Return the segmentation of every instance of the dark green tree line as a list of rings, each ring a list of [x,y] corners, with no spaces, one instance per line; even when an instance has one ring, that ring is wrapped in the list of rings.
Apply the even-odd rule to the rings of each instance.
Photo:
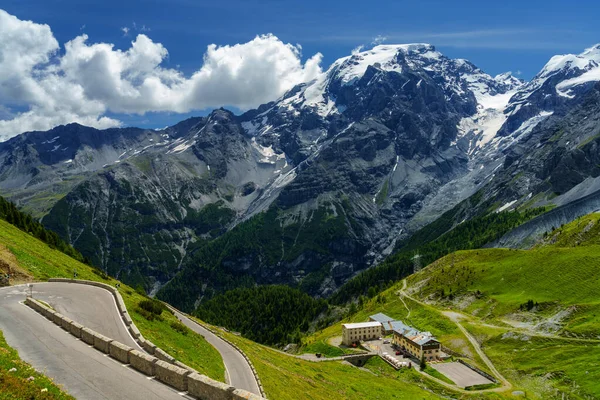
[[[296,289],[279,285],[271,285],[234,289],[218,295],[200,305],[195,314],[204,321],[239,332],[246,337],[257,342],[270,345],[299,342],[301,332],[306,332],[310,324],[318,315],[327,310],[327,301],[320,299],[316,299]]]

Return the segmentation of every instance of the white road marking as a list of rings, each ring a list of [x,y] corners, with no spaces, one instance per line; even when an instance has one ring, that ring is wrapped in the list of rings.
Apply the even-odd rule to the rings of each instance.
[[[104,288],[100,288],[108,292],[113,300],[113,303],[117,311],[118,316],[119,314],[119,319],[124,327],[126,331],[129,336],[133,341],[138,348],[138,349],[147,354],[148,354],[139,344],[138,342],[132,335],[128,328],[123,319],[123,316],[118,308],[116,297],[111,292]]]

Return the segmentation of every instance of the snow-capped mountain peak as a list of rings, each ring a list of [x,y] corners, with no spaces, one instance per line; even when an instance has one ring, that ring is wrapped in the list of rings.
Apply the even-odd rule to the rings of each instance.
[[[434,45],[422,44],[382,45],[376,46],[369,50],[356,53],[350,56],[339,59],[333,64],[327,73],[332,79],[337,79],[343,84],[350,84],[364,75],[369,66],[374,66],[385,71],[391,71],[402,72],[402,67],[397,58],[400,53],[414,57],[416,56],[431,59],[439,59],[443,55],[436,51]]]
[[[600,43],[587,49],[583,52],[577,55],[574,54],[558,55],[552,57],[536,77],[537,78],[542,78],[552,76],[558,71],[567,69],[570,70],[575,70],[588,71],[591,69],[598,67],[598,63],[600,62]]]
[[[407,56],[411,58],[422,57],[426,59],[434,60],[443,57],[431,44],[419,44],[379,45],[367,50],[338,59],[316,79],[293,89],[276,102],[282,108],[292,112],[303,107],[310,107],[315,108],[318,114],[323,117],[340,111],[335,104],[335,96],[328,90],[332,82],[341,85],[351,85],[363,77],[369,67],[374,67],[383,71],[403,73],[402,64],[399,60],[399,55]]]
[[[389,124],[398,124],[398,117],[406,113],[406,107],[412,109],[411,104],[422,104],[422,114],[428,112],[439,113],[440,118],[449,117],[448,123],[453,125],[448,132],[456,131],[455,137],[446,140],[449,144],[467,136],[469,155],[481,148],[493,139],[506,120],[504,110],[515,92],[523,86],[523,81],[508,73],[492,77],[467,60],[447,58],[432,45],[424,43],[411,44],[381,45],[336,60],[330,67],[314,80],[297,86],[288,92],[262,112],[243,121],[243,127],[249,135],[256,136],[266,145],[279,142],[281,134],[289,135],[288,130],[303,125],[303,132],[298,140],[306,149],[303,157],[314,152],[328,136],[329,123],[343,125],[369,117],[382,121],[395,120]],[[436,137],[435,129],[424,134]],[[281,120],[289,121],[281,126]]]
[[[577,69],[579,74],[556,85],[557,94],[567,97],[574,97],[573,88],[586,83],[600,81],[600,44],[599,44],[587,49],[581,54],[567,60],[569,69]],[[566,61],[563,59],[559,60],[558,64],[561,64]],[[566,58],[568,56],[562,56]]]
[[[534,92],[541,88],[548,82],[554,87],[556,94],[563,97],[572,98],[576,95],[575,91],[577,86],[590,82],[600,81],[600,43],[587,49],[579,54],[572,54],[556,55],[551,58],[542,69],[528,84],[524,86],[519,98],[524,99]]]
[[[508,136],[523,131],[522,127],[530,125],[531,121],[540,121],[544,118],[557,112],[561,113],[568,108],[569,104],[575,102],[593,86],[596,82],[600,81],[600,43],[578,54],[567,54],[553,56],[536,76],[529,82],[521,86],[512,97],[505,111],[507,118],[500,131],[500,136]],[[525,131],[530,132],[531,128]]]
[[[524,84],[523,80],[516,77],[510,72],[511,71],[499,74],[494,77],[494,80],[500,84],[506,85],[510,87],[509,91],[510,90],[516,89]]]
[[[415,104],[423,112],[441,96],[445,104],[436,108],[442,115],[458,117],[456,137],[449,140],[474,157],[480,153],[501,151],[526,138],[539,123],[555,113],[559,113],[574,99],[588,90],[591,82],[600,81],[600,45],[594,46],[577,55],[569,54],[552,57],[541,71],[528,83],[507,72],[492,77],[467,60],[446,57],[430,44],[419,43],[415,44],[381,45],[338,59],[315,80],[297,86],[271,105],[269,109],[243,122],[248,134],[261,136],[266,145],[278,140],[279,135],[290,127],[303,126],[302,138],[298,140],[310,155],[328,136],[329,123],[345,125],[369,117],[387,121],[405,113],[405,107]],[[280,124],[281,119],[289,122],[284,125]]]
[[[301,108],[308,107],[313,108],[322,118],[334,113],[344,112],[345,106],[340,107],[337,101],[336,90],[343,86],[350,86],[356,84],[370,68],[387,73],[394,72],[399,74],[410,73],[420,75],[425,79],[431,79],[440,85],[448,97],[467,97],[471,94],[474,96],[479,108],[500,108],[499,103],[507,104],[506,94],[522,86],[523,82],[509,73],[501,74],[494,78],[484,72],[465,59],[450,59],[435,49],[434,45],[423,43],[415,44],[379,45],[337,60],[315,80],[299,86],[287,93],[275,103],[279,109],[285,112],[298,113]],[[499,101],[500,95],[505,96]],[[423,79],[416,79],[420,83]]]

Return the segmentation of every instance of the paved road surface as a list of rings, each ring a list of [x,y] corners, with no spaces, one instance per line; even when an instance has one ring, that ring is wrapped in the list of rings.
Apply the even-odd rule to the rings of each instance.
[[[495,383],[462,364],[457,362],[453,362],[449,363],[433,363],[428,365],[435,369],[449,378],[458,386],[462,388],[470,386],[488,384],[492,384]]]
[[[229,344],[208,330],[176,310],[172,309],[179,320],[194,331],[204,336],[208,342],[216,348],[222,356],[225,366],[229,384],[235,387],[260,395],[258,384],[246,359],[236,350]]]
[[[144,351],[131,336],[120,315],[113,295],[108,291],[102,288],[74,283],[54,282],[50,283],[38,283],[34,284],[33,298],[49,303],[57,311],[67,317],[95,331],[138,350]]]
[[[121,319],[113,295],[106,290],[101,288],[73,283],[53,282],[34,284],[34,297],[48,303],[60,313],[102,334],[135,348],[140,348],[130,335]],[[230,345],[203,327],[176,310],[175,315],[187,326],[196,332],[204,336],[208,342],[216,348],[222,356],[227,372],[229,382],[232,386],[249,391],[256,394],[260,394],[259,387],[248,363],[241,354]]]
[[[176,390],[162,384],[116,361],[77,339],[20,302],[24,301],[28,289],[24,286],[0,288],[0,328],[3,332],[9,345],[18,351],[22,359],[28,362],[37,370],[44,373],[76,398],[93,400],[124,399],[156,400],[167,399],[181,399],[186,397],[178,394]],[[115,320],[109,317],[111,308],[97,303],[107,303],[95,287],[78,285],[75,295],[68,284],[49,283],[51,284],[35,284],[33,296],[49,302],[63,313],[81,322],[93,323],[98,320],[94,313],[107,314],[107,326],[102,325],[100,331],[112,333],[126,341],[124,336]],[[82,304],[89,304],[89,309],[76,305],[80,300]]]

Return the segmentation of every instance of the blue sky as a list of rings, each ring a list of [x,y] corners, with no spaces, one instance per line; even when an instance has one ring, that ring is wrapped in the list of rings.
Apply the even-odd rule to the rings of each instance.
[[[468,59],[490,74],[512,71],[529,80],[553,54],[578,53],[600,41],[598,22],[600,6],[598,1],[512,1],[494,2],[472,1],[317,1],[313,0],[295,1],[252,0],[214,1],[178,0],[131,1],[99,0],[1,0],[0,8],[21,20],[30,20],[39,24],[48,24],[63,52],[65,43],[84,33],[89,36],[89,43],[113,43],[117,49],[127,50],[138,33],[142,33],[168,50],[168,57],[163,60],[162,66],[177,69],[188,77],[201,67],[208,44],[229,45],[251,41],[256,35],[271,33],[284,43],[301,44],[303,61],[318,53],[323,55],[321,65],[324,69],[337,58],[348,55],[358,45],[369,45],[375,37],[386,37],[386,43],[427,42],[436,45],[437,49],[448,56]],[[139,115],[108,110],[105,115],[115,116],[126,125],[162,126],[176,122],[187,116],[206,113],[198,110],[175,113],[160,111]]]

